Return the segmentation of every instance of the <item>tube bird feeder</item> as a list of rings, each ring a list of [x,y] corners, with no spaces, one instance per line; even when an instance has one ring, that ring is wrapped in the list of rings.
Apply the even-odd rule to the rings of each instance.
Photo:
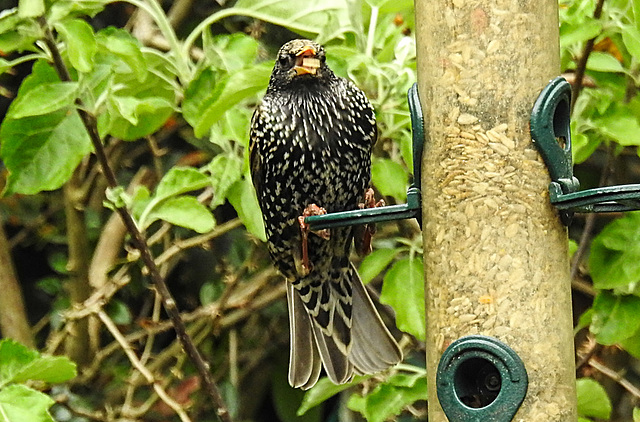
[[[556,0],[521,1],[511,0],[415,0],[419,92],[424,115],[426,140],[422,165],[423,223],[427,326],[427,365],[429,380],[429,421],[549,421],[568,422],[577,420],[567,232],[549,198],[549,172],[531,140],[529,122],[533,105],[539,93],[559,72],[558,8]],[[493,416],[508,408],[514,410],[510,416]]]

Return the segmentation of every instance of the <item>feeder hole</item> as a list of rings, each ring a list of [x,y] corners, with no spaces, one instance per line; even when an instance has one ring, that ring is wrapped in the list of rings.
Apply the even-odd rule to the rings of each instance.
[[[500,373],[493,363],[486,359],[479,357],[475,357],[467,360],[459,365],[454,376],[455,392],[461,402],[468,407],[473,408],[483,408],[491,404],[496,398],[500,391],[502,382]]]

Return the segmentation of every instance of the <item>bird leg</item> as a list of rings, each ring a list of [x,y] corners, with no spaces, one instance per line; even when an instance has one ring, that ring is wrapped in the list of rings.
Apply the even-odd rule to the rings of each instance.
[[[302,261],[302,265],[301,272],[303,276],[307,276],[311,269],[308,254],[308,235],[310,231],[313,233],[326,240],[330,239],[330,234],[328,229],[324,229],[315,231],[311,231],[308,224],[305,222],[305,218],[311,216],[327,214],[327,210],[315,204],[309,204],[304,210],[302,215],[298,217],[298,222],[300,227],[301,233]]]
[[[376,231],[375,222],[366,224],[362,233],[362,238],[357,240],[356,244],[358,252],[362,255],[366,255],[372,252],[371,242],[372,238]],[[370,188],[366,190],[364,197],[364,203],[358,204],[360,209],[381,207],[386,205],[384,200],[382,199],[376,202],[373,188]]]

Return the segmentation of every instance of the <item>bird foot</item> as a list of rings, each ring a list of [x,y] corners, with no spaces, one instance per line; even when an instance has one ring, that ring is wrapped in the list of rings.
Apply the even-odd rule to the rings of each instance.
[[[375,223],[369,223],[365,225],[361,242],[358,242],[358,252],[362,255],[366,255],[372,252],[371,242],[372,238],[376,231]],[[359,204],[359,209],[382,207],[386,205],[385,201],[382,199],[376,202],[375,197],[374,190],[370,188],[365,192],[364,199],[364,203]]]
[[[308,255],[308,234],[311,232],[326,240],[330,239],[330,233],[328,229],[326,229],[311,231],[308,224],[305,222],[305,218],[311,216],[327,214],[327,210],[315,204],[309,204],[304,210],[302,215],[298,217],[298,222],[300,227],[301,233],[302,261],[301,265],[302,267],[300,272],[302,276],[306,276],[311,270],[311,266]]]

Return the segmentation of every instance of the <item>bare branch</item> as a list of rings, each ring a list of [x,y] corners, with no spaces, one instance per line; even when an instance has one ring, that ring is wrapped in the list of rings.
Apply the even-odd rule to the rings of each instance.
[[[153,375],[140,361],[133,350],[130,344],[120,332],[115,324],[103,310],[97,312],[100,319],[107,329],[114,337],[126,355],[133,366],[139,373],[143,375],[147,382],[153,386],[154,390],[161,400],[165,403],[179,415],[180,419],[184,422],[191,422],[191,420],[182,407],[170,397]]]
[[[31,348],[35,347],[35,342],[27,318],[23,297],[10,254],[10,249],[4,228],[0,225],[0,288],[2,292],[0,296],[0,331],[3,337],[11,338]]]
[[[620,373],[609,367],[603,364],[596,359],[591,357],[588,362],[590,366],[597,370],[606,376],[610,378],[616,382],[634,396],[636,400],[640,400],[640,389],[624,377],[624,373]]]
[[[210,373],[210,366],[205,360],[186,331],[186,327],[181,317],[175,301],[159,271],[143,234],[138,228],[130,212],[125,208],[115,208],[132,238],[133,245],[139,251],[142,261],[147,268],[151,279],[162,299],[164,308],[172,322],[175,331],[187,354],[194,364],[201,378],[205,390],[211,398],[216,409],[216,414],[222,422],[231,422],[231,416],[219,390]],[[109,163],[98,131],[96,118],[87,112],[82,101],[79,97],[76,101],[80,117],[90,138],[97,158],[109,188],[117,188],[118,184],[115,174]],[[62,81],[72,81],[69,72],[61,56],[50,28],[42,16],[39,21],[45,35],[44,41],[51,53],[55,68]]]

